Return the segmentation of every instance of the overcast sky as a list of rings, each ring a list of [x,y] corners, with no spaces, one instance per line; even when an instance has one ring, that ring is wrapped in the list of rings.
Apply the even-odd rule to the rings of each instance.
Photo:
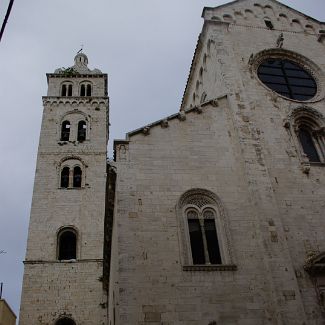
[[[59,67],[67,67],[73,65],[73,58],[82,45],[89,59],[89,68],[98,68],[109,75],[110,115],[111,126],[110,131],[109,156],[112,156],[112,139],[125,138],[125,133],[178,111],[180,105],[197,39],[202,26],[201,12],[204,6],[214,7],[227,2],[219,0],[96,0],[89,1],[83,0],[16,0],[0,46],[0,98],[1,102],[0,157],[1,184],[0,189],[0,251],[4,250],[6,254],[0,254],[0,282],[4,282],[4,297],[18,315],[21,290],[24,258],[38,142],[42,112],[41,96],[46,95],[47,87],[45,74]],[[282,2],[320,20],[325,20],[325,0],[290,0]],[[2,23],[9,0],[0,0],[0,18]]]

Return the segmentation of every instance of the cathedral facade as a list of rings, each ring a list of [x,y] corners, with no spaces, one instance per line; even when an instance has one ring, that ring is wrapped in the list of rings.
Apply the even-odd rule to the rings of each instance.
[[[77,54],[74,66],[48,74],[48,94],[43,99],[44,109],[37,164],[27,250],[20,317],[20,325],[256,325],[260,324],[319,325],[324,323],[325,303],[325,116],[325,24],[305,15],[274,0],[239,0],[214,8],[203,8],[204,24],[198,40],[182,102],[179,112],[128,133],[124,140],[114,140],[114,161],[107,161],[109,106],[106,74],[88,68],[88,59],[84,53]]]

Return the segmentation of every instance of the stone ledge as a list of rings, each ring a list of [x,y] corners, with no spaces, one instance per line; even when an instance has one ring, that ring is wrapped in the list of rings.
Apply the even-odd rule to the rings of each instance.
[[[26,260],[22,262],[25,264],[69,264],[80,263],[97,262],[95,263],[101,262],[104,260],[102,259],[76,259],[78,260],[73,259],[71,260],[46,260],[48,261],[42,260]]]
[[[224,265],[184,265],[183,267],[183,271],[225,271],[235,271],[237,270],[237,266],[233,264],[226,264]]]

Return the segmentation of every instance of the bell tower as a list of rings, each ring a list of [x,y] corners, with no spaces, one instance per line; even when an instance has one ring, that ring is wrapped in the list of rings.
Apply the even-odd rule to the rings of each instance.
[[[105,321],[107,314],[107,294],[102,285],[106,176],[106,165],[109,117],[109,101],[107,89],[107,75],[96,69],[92,70],[88,68],[88,57],[83,53],[78,53],[74,59],[74,65],[66,69],[61,68],[47,74],[48,90],[47,95],[43,97],[43,115],[38,152],[26,255],[20,318],[20,325],[52,324],[59,325],[76,324],[99,325]]]

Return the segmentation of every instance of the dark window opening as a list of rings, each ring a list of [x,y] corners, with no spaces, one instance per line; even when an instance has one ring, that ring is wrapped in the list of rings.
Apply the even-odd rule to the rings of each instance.
[[[288,98],[303,101],[313,98],[317,92],[317,87],[316,82],[312,76],[300,66],[293,62],[288,60],[274,59],[268,59],[260,65],[257,72],[260,80],[270,89]]]
[[[80,96],[85,96],[85,86],[86,85],[82,84],[80,90]]]
[[[86,139],[86,130],[87,126],[85,121],[80,121],[78,124],[78,133],[77,140],[81,142],[85,141]]]
[[[59,235],[58,240],[59,252],[58,256],[58,260],[67,260],[76,259],[76,246],[77,238],[75,232],[72,230],[63,230]]]
[[[87,86],[87,96],[91,96],[91,86],[89,83]]]
[[[62,123],[61,132],[61,140],[64,141],[69,141],[70,131],[70,123],[69,121],[65,121]]]
[[[192,254],[193,264],[205,264],[204,248],[203,241],[202,233],[199,220],[197,219],[188,219],[189,232],[190,236],[190,241]]]
[[[61,319],[57,321],[55,325],[76,325],[76,324],[72,319],[68,318],[61,318]]]
[[[302,146],[304,152],[307,156],[310,162],[320,162],[320,159],[311,134],[307,129],[302,128],[300,129],[299,130],[299,139]]]
[[[72,95],[72,87],[71,83],[68,87],[68,96],[71,97]]]
[[[210,263],[213,264],[221,264],[221,257],[220,253],[215,224],[215,220],[213,219],[205,219],[204,222],[204,227],[207,244],[208,251]]]
[[[73,187],[81,187],[82,177],[82,171],[80,167],[78,166],[77,165],[74,169],[73,180]]]
[[[66,96],[67,94],[67,89],[66,85],[62,85],[61,94],[61,96]]]
[[[68,188],[69,186],[69,171],[70,173],[69,167],[64,167],[61,172],[61,182],[60,186],[63,188]]]
[[[270,20],[266,20],[264,21],[267,28],[272,30],[273,28],[274,30],[274,27],[271,21]]]
[[[76,325],[76,324],[72,319],[68,318],[64,317],[66,318],[62,318],[57,321],[55,325]]]

